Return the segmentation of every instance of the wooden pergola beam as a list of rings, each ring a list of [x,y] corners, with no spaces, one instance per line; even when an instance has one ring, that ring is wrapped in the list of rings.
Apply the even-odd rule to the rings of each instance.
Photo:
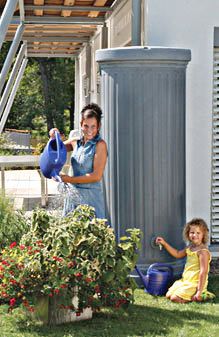
[[[97,11],[100,12],[110,12],[113,10],[109,7],[103,6],[104,7],[90,6],[80,6],[62,5],[25,5],[24,8],[26,10],[32,10],[55,11],[64,11],[87,12]]]

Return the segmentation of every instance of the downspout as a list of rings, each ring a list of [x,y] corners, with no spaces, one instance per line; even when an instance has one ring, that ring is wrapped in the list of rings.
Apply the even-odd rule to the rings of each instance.
[[[132,15],[131,30],[132,46],[140,46],[141,44],[141,0],[132,0]]]

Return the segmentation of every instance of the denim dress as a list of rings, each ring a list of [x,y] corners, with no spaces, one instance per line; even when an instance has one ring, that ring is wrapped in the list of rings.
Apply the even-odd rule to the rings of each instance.
[[[102,182],[98,180],[98,182],[82,184],[69,184],[69,192],[66,196],[64,203],[64,207],[63,214],[64,216],[75,209],[79,204],[86,204],[95,208],[95,211],[97,218],[105,218],[105,210],[103,192],[102,186]],[[96,146],[97,142],[101,140],[100,134],[84,144],[83,145],[82,140],[78,140],[71,157],[71,165],[73,170],[74,176],[83,176],[93,171],[93,167],[94,157],[96,150]]]

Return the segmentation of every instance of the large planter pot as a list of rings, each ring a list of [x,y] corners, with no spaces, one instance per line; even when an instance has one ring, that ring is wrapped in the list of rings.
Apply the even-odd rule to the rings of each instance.
[[[75,322],[83,320],[92,319],[93,310],[89,307],[84,309],[83,312],[78,315],[70,309],[64,309],[59,306],[62,304],[62,296],[55,296],[51,297],[45,296],[39,296],[36,301],[35,310],[33,314],[34,318],[41,321],[45,324],[52,325],[56,325],[71,322]],[[72,304],[77,308],[78,298],[76,294],[72,299]]]

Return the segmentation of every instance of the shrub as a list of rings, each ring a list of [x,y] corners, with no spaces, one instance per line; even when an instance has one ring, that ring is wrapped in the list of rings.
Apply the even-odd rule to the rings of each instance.
[[[134,282],[130,282],[129,273],[134,268],[137,258],[137,252],[140,242],[140,231],[136,229],[129,229],[129,237],[122,237],[120,243],[116,244],[113,229],[108,226],[105,219],[96,219],[93,207],[82,205],[77,207],[73,213],[66,217],[61,219],[47,214],[43,209],[34,211],[30,232],[23,236],[19,246],[15,242],[5,249],[0,257],[0,303],[9,305],[10,310],[17,306],[22,305],[26,306],[29,310],[33,310],[34,300],[40,295],[46,295],[50,297],[59,296],[63,308],[71,309],[79,314],[87,307],[98,308],[102,306],[112,306],[117,308],[123,305],[128,305],[133,299]],[[72,302],[73,289],[77,289],[78,302],[75,308]]]
[[[29,227],[28,223],[23,214],[21,211],[15,211],[12,204],[11,200],[7,197],[2,195],[0,190],[0,248],[2,248],[7,245],[14,241],[19,241],[24,233],[26,233],[29,228]]]

